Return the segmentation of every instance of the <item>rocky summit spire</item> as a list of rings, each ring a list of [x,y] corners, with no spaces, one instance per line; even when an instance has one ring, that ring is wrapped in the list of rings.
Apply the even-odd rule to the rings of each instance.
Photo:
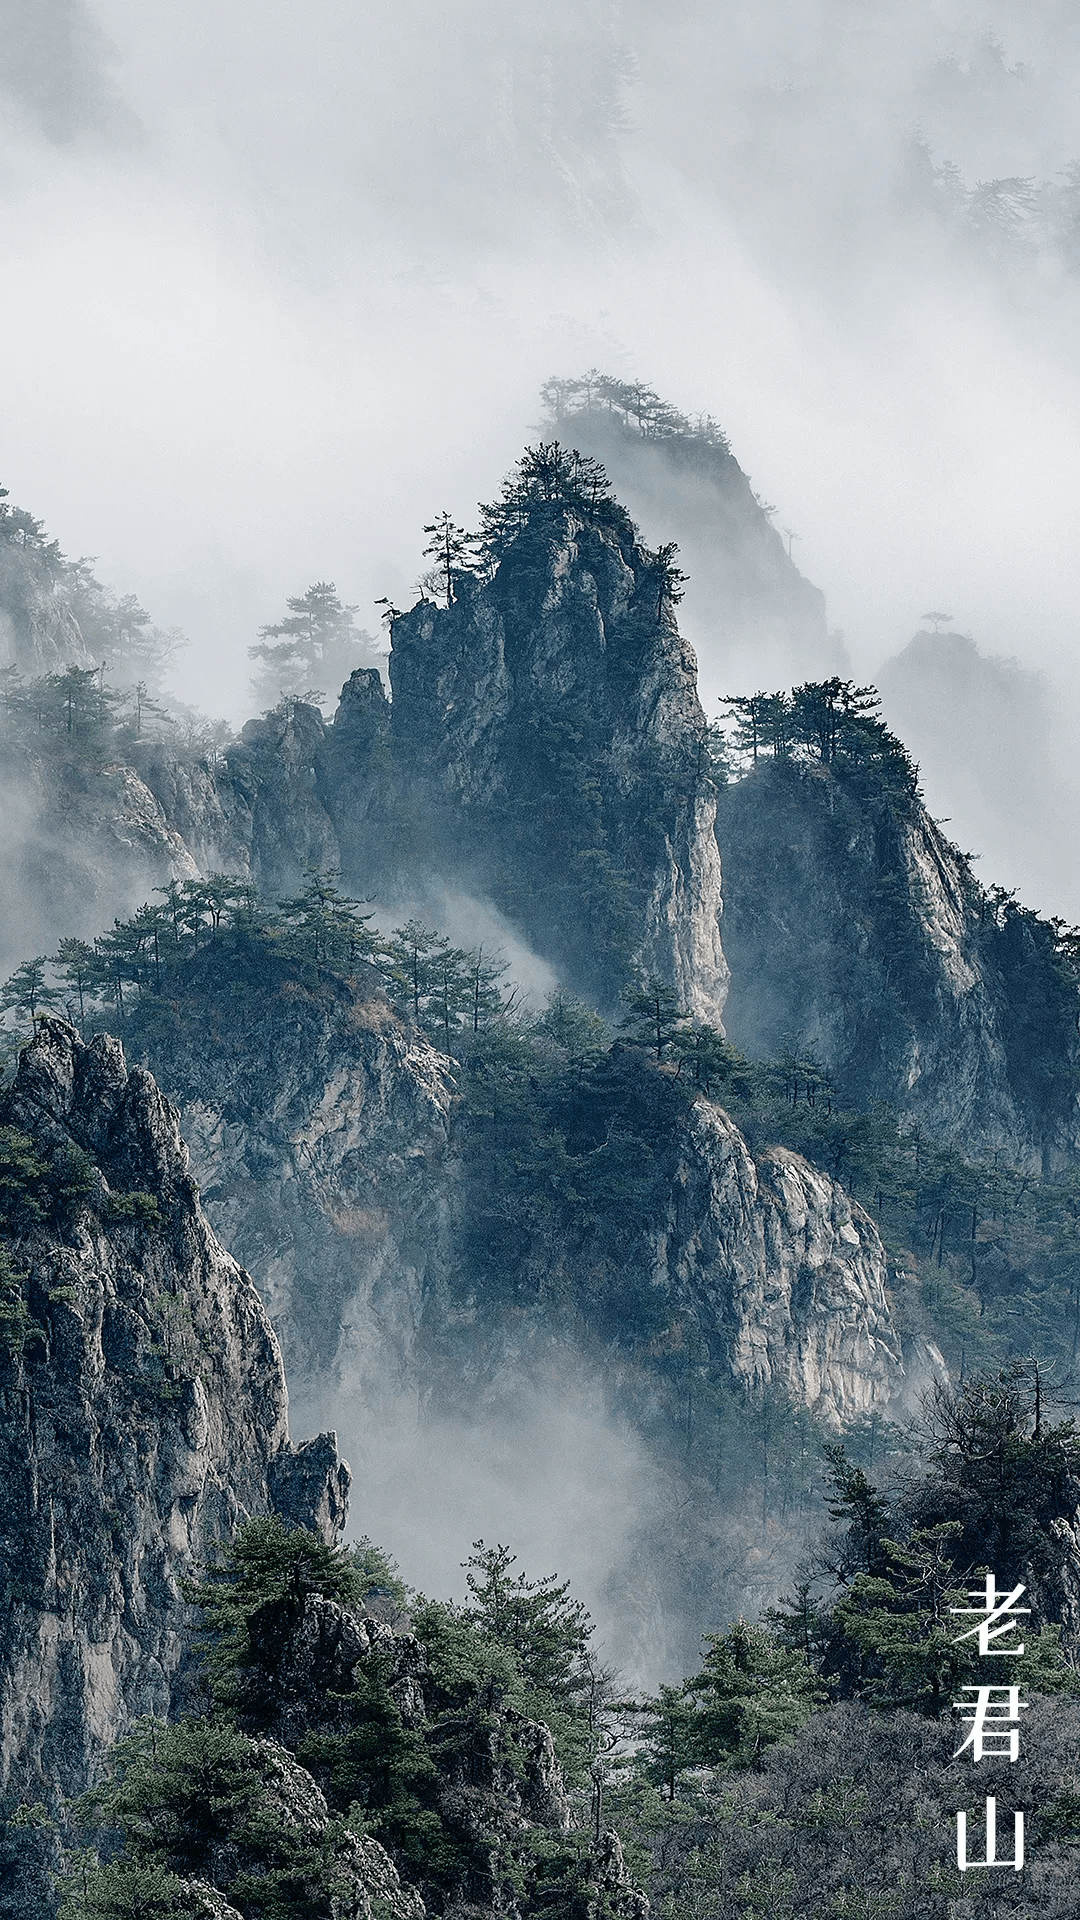
[[[452,574],[441,605],[426,599],[393,623],[391,741],[401,787],[401,864],[436,867],[492,899],[571,986],[610,1007],[633,976],[657,976],[699,1017],[719,1021],[728,979],[719,933],[721,896],[706,722],[697,696],[695,655],[679,634],[673,610],[681,579],[671,548],[650,553],[607,488],[602,468],[554,446],[529,450],[495,506],[485,509],[484,563]]]

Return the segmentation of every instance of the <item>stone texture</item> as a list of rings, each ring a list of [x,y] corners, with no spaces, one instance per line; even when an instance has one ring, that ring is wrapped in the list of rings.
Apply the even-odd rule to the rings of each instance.
[[[770,1055],[794,1035],[830,1069],[842,1101],[863,1111],[883,1100],[939,1140],[976,1155],[995,1153],[1031,1166],[1050,1168],[1073,1159],[1080,1136],[1077,1096],[1080,1074],[1076,988],[1054,954],[1052,927],[1029,912],[999,911],[975,883],[970,868],[916,799],[897,799],[867,783],[810,762],[765,760],[722,794],[717,828],[725,865],[725,940],[734,973],[727,1020],[732,1041],[753,1055]]]
[[[828,629],[825,596],[800,573],[779,530],[766,514],[733,453],[723,445],[680,434],[642,433],[602,406],[568,412],[556,426],[559,441],[601,458],[618,495],[650,540],[679,539],[681,565],[689,575],[681,618],[698,643],[708,640],[708,656],[725,675],[722,685],[739,685],[752,661],[753,686],[776,687],[843,670],[847,664],[842,638]]]
[[[0,1350],[0,1474],[5,1612],[0,1638],[0,1780],[18,1793],[77,1792],[93,1774],[105,1749],[137,1714],[167,1712],[187,1618],[181,1584],[242,1518],[272,1509],[275,1487],[288,1486],[288,1515],[334,1536],[343,1516],[349,1476],[330,1440],[294,1456],[288,1436],[286,1387],[280,1352],[253,1283],[216,1240],[200,1207],[175,1113],[145,1069],[128,1068],[119,1042],[102,1036],[86,1047],[64,1023],[47,1019],[22,1057],[16,1082],[0,1107],[0,1124],[25,1132],[42,1150],[81,1148],[97,1168],[97,1190],[62,1229],[42,1221],[8,1244],[42,1335],[22,1351]],[[135,1191],[153,1196],[159,1219],[116,1218],[111,1196]]]
[[[733,1374],[754,1393],[774,1385],[829,1424],[837,1427],[887,1404],[904,1380],[900,1348],[887,1297],[888,1259],[874,1224],[838,1185],[791,1150],[772,1148],[754,1158],[731,1119],[714,1103],[698,1099],[676,1145],[676,1161],[667,1216],[657,1224],[653,1238],[654,1282],[694,1311],[699,1326],[714,1347],[723,1341]]]
[[[292,1396],[318,1421],[331,1420],[339,1371],[347,1366],[352,1382],[393,1385],[407,1368],[425,1296],[438,1286],[450,1263],[452,1064],[419,1033],[396,1019],[371,978],[356,990],[240,997],[222,1021],[213,1006],[189,1018],[173,1042],[155,1045],[148,1058],[178,1104],[207,1214],[218,1234],[257,1279],[285,1352]]]
[[[427,862],[490,897],[572,986],[612,1006],[628,973],[657,974],[698,1016],[719,1022],[728,978],[719,934],[720,873],[713,829],[715,799],[703,752],[704,718],[697,696],[695,655],[679,634],[669,601],[660,599],[651,557],[622,530],[588,523],[568,508],[547,527],[540,555],[530,537],[512,545],[489,584],[464,579],[453,606],[424,602],[393,623],[390,738],[401,782],[405,865]]]
[[[38,549],[2,539],[0,549],[0,664],[16,666],[26,679],[63,671],[72,666],[88,670],[97,664],[89,652],[63,586]]]
[[[222,1237],[257,1274],[285,1347],[293,1391],[320,1421],[329,1418],[343,1382],[370,1398],[400,1382],[422,1391],[426,1370],[448,1365],[460,1335],[455,1308],[469,1201],[452,1130],[453,1066],[372,996],[354,1001],[265,1000],[215,1045],[194,1026],[172,1053],[155,1050],[152,1064],[179,1102],[208,1211]],[[886,1291],[888,1263],[873,1222],[829,1177],[783,1148],[755,1155],[719,1106],[700,1097],[676,1119],[664,1147],[662,1197],[646,1229],[621,1245],[620,1263],[646,1292],[660,1288],[677,1314],[692,1314],[715,1359],[754,1393],[773,1384],[834,1426],[886,1405],[905,1383]],[[543,1303],[565,1291],[561,1278],[580,1259],[573,1243],[544,1234],[528,1251],[524,1295]],[[521,1277],[506,1273],[506,1302],[510,1320]]]

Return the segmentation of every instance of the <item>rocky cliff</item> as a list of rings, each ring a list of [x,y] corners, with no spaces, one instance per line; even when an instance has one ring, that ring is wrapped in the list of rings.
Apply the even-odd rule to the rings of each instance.
[[[331,1419],[340,1372],[398,1380],[407,1368],[425,1300],[448,1270],[451,1175],[450,1117],[455,1085],[454,1065],[393,1013],[373,969],[351,983],[325,981],[315,990],[288,978],[238,993],[215,979],[213,953],[205,955],[198,994],[137,1043],[178,1105],[204,1208],[218,1235],[255,1276],[283,1347],[294,1402],[308,1419]]]
[[[662,404],[641,414],[626,404],[631,390],[623,389],[623,404],[581,382],[550,383],[566,390],[560,400],[553,390],[552,430],[562,442],[602,459],[618,495],[650,541],[678,540],[687,574],[686,620],[716,693],[736,684],[775,685],[844,668],[844,643],[828,630],[824,595],[798,571],[787,542],[763,506],[722,433],[710,422],[695,423]],[[620,383],[601,381],[610,391]]]
[[[179,1107],[209,1217],[258,1277],[285,1349],[294,1393],[323,1419],[348,1383],[403,1381],[471,1394],[505,1345],[522,1338],[521,1301],[532,1300],[539,1334],[563,1313],[578,1339],[629,1356],[656,1321],[693,1321],[715,1366],[754,1397],[770,1387],[834,1425],[886,1406],[904,1374],[886,1293],[887,1261],[875,1227],[833,1181],[784,1149],[754,1155],[728,1116],[632,1048],[618,1048],[583,1078],[576,1067],[541,1088],[529,1055],[502,1082],[508,1117],[493,1140],[479,1059],[460,1069],[394,1014],[371,977],[370,984],[326,984],[318,994],[286,983],[244,1006],[241,995],[206,996],[173,1023],[147,1030],[138,1044]],[[607,1181],[648,1178],[648,1190],[631,1205],[599,1212],[589,1187],[599,1151],[612,1164]],[[549,1182],[543,1139],[568,1141],[566,1190]],[[460,1313],[468,1300],[481,1305],[483,1325]],[[508,1236],[507,1218],[529,1222]]]
[[[642,548],[626,515],[606,494],[588,496],[572,477],[548,496],[527,499],[486,578],[467,570],[454,574],[446,606],[427,599],[393,621],[389,705],[373,669],[353,674],[332,725],[298,700],[246,728],[217,782],[220,802],[202,802],[206,844],[220,850],[221,864],[250,873],[269,896],[294,885],[306,865],[340,865],[347,884],[359,893],[409,900],[431,883],[490,900],[572,988],[612,1008],[632,974],[657,975],[699,1016],[719,1022],[728,978],[719,934],[720,872],[713,826],[715,805],[692,651],[677,631],[667,562]],[[150,775],[158,800],[179,820],[166,769],[160,765]],[[185,800],[185,834],[202,831]]]
[[[726,1113],[703,1098],[693,1105],[674,1145],[676,1160],[668,1207],[652,1233],[653,1279],[682,1311],[689,1310],[709,1344],[722,1339],[734,1378],[754,1395],[772,1386],[831,1426],[841,1426],[886,1407],[904,1382],[900,1346],[887,1295],[888,1268],[882,1242],[871,1220],[832,1180],[791,1151],[776,1147],[754,1156]]]
[[[202,1211],[174,1111],[145,1070],[127,1067],[120,1044],[102,1036],[86,1047],[64,1023],[47,1019],[25,1054],[0,1113],[4,1177],[4,1309],[0,1357],[0,1474],[5,1612],[0,1637],[0,1778],[8,1791],[47,1798],[84,1787],[108,1745],[140,1713],[166,1713],[186,1626],[182,1582],[241,1518],[274,1509],[332,1539],[344,1523],[348,1475],[330,1435],[294,1449],[288,1437],[286,1387],[279,1349],[252,1281],[217,1242]]]
[[[1053,925],[982,888],[913,792],[897,792],[864,770],[793,758],[768,758],[722,793],[718,824],[726,881],[725,940],[734,972],[728,1026],[733,1042],[752,1054],[770,1055],[791,1039],[814,1051],[832,1074],[841,1100],[861,1110],[884,1100],[937,1138],[976,1155],[991,1153],[1047,1170],[1073,1158],[1080,1135],[1077,1100],[1080,1077],[1076,975]]]
[[[0,970],[5,974],[29,954],[51,951],[68,934],[90,939],[118,915],[131,912],[161,884],[196,876],[209,849],[207,833],[186,840],[181,809],[172,818],[128,754],[91,754],[84,759],[41,751],[33,735],[17,741],[0,740],[0,786],[4,799],[4,818],[0,830],[8,898],[19,903],[19,915],[8,915],[0,929]],[[183,788],[190,778],[189,769],[176,764],[172,786]],[[205,870],[224,864],[211,858]],[[212,790],[214,781],[204,771],[203,778]]]
[[[96,664],[85,642],[62,578],[38,544],[5,536],[9,527],[6,518],[0,513],[0,656],[0,665],[13,667],[29,678],[64,671],[67,667],[92,668]]]
[[[404,778],[411,860],[492,899],[571,986],[610,1007],[630,974],[658,975],[699,1017],[719,1020],[728,978],[719,935],[720,873],[713,828],[715,799],[703,752],[704,718],[697,698],[695,657],[680,637],[654,561],[620,525],[596,525],[568,505],[518,536],[487,585],[463,578],[451,606],[423,603],[393,624],[391,742]]]

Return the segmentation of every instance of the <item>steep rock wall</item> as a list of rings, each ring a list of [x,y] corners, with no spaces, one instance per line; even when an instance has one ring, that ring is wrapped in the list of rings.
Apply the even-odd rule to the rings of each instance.
[[[713,674],[752,661],[755,685],[777,685],[844,668],[844,645],[828,630],[824,594],[800,574],[781,535],[763,509],[737,459],[723,443],[692,432],[647,435],[603,406],[566,412],[556,424],[559,440],[601,458],[620,498],[651,541],[678,540],[688,577],[685,620]]]
[[[92,668],[97,664],[89,651],[62,584],[34,545],[22,545],[4,538],[0,542],[0,655],[0,664],[15,666],[27,678],[63,671],[69,667]]]
[[[815,763],[770,759],[723,792],[717,821],[726,879],[725,937],[734,979],[728,1013],[730,1038],[750,1054],[767,1057],[793,1036],[814,1050],[835,1078],[841,1099],[859,1108],[884,1100],[940,1139],[973,1153],[1000,1152],[1010,1159],[1048,1168],[1072,1158],[1080,1135],[1077,1106],[1080,1071],[1077,989],[1057,953],[1054,929],[1032,913],[996,907],[917,799],[896,800],[869,783]]]
[[[136,1714],[167,1711],[186,1618],[181,1583],[240,1519],[276,1508],[331,1540],[344,1523],[348,1478],[331,1435],[294,1450],[288,1438],[286,1386],[278,1345],[251,1280],[218,1243],[201,1210],[174,1111],[145,1069],[127,1067],[120,1044],[102,1035],[87,1048],[62,1022],[47,1020],[22,1057],[16,1082],[0,1107],[0,1125],[29,1138],[35,1151],[92,1170],[92,1186],[63,1224],[26,1221],[4,1241],[30,1313],[28,1340],[7,1339],[0,1349],[0,1474],[5,1612],[0,1634],[0,1781],[20,1793],[77,1792],[91,1776],[104,1750]]]
[[[284,1351],[293,1400],[309,1421],[333,1420],[335,1374],[346,1360],[354,1380],[368,1371],[396,1379],[407,1365],[424,1299],[448,1264],[448,1179],[453,1064],[393,1015],[372,977],[354,993],[329,988],[320,996],[287,986],[254,1002],[239,997],[226,1009],[193,1009],[171,1034],[146,1040],[145,1053],[179,1105],[204,1208],[219,1235],[255,1275]]]
[[[460,1341],[479,1338],[456,1304],[469,1295],[475,1208],[487,1202],[470,1181],[459,1125],[453,1121],[454,1066],[371,996],[353,1003],[283,998],[260,1005],[257,1016],[211,1045],[209,1029],[186,1026],[182,1045],[151,1043],[146,1055],[179,1103],[210,1217],[258,1275],[288,1355],[293,1392],[328,1419],[342,1380],[446,1381],[457,1373]],[[639,1233],[619,1219],[601,1221],[600,1236],[614,1239],[627,1296],[659,1299],[667,1312],[694,1319],[716,1363],[754,1394],[773,1386],[832,1425],[884,1406],[902,1386],[903,1369],[886,1293],[887,1261],[874,1225],[832,1180],[782,1148],[754,1157],[732,1121],[712,1102],[681,1102],[661,1143],[656,1207]],[[509,1266],[500,1262],[488,1338],[498,1347],[500,1324],[520,1329],[520,1299],[533,1299],[539,1335],[571,1276],[610,1256],[595,1252],[587,1207],[554,1228],[547,1218]],[[612,1330],[618,1346],[631,1353],[639,1334],[630,1321]],[[483,1366],[474,1352],[459,1376],[459,1387]],[[652,1085],[654,1070],[644,1061],[627,1069]]]
[[[679,633],[654,560],[619,526],[594,525],[568,507],[519,536],[487,584],[463,575],[451,606],[424,602],[393,623],[390,740],[400,779],[406,865],[433,865],[487,893],[572,985],[611,1005],[629,972],[657,973],[700,1017],[719,1020],[728,980],[719,934],[720,872],[713,831],[714,794],[703,749],[705,722],[697,696],[695,656]]]
[[[20,905],[0,929],[0,969],[7,971],[28,955],[52,950],[60,938],[73,934],[90,939],[117,916],[131,912],[170,879],[196,878],[201,866],[183,831],[158,799],[140,770],[124,761],[104,762],[35,752],[32,741],[0,748],[0,784],[5,802],[0,831],[7,897]]]
[[[773,1386],[829,1424],[838,1426],[883,1407],[900,1388],[904,1371],[887,1293],[888,1265],[874,1222],[837,1184],[790,1150],[772,1147],[755,1158],[730,1118],[714,1102],[696,1101],[678,1140],[669,1208],[652,1235],[654,1282],[691,1310],[706,1338],[723,1341],[734,1377],[754,1393]]]

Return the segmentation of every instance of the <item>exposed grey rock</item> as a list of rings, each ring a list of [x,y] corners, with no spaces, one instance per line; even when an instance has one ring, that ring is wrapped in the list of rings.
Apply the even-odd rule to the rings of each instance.
[[[10,915],[0,931],[0,971],[11,968],[28,955],[50,951],[67,934],[91,939],[116,917],[135,910],[159,886],[199,875],[199,862],[137,768],[125,763],[38,753],[31,735],[16,746],[0,747],[0,785],[5,800],[0,829],[7,900],[19,903],[19,916]]]
[[[466,1197],[451,1129],[452,1065],[373,997],[355,1002],[264,1001],[211,1046],[193,1026],[174,1052],[155,1051],[153,1063],[179,1101],[208,1210],[220,1233],[257,1273],[285,1343],[294,1390],[328,1419],[339,1380],[372,1393],[444,1365],[451,1381],[460,1357],[454,1310]],[[835,1426],[886,1405],[905,1383],[887,1292],[887,1259],[875,1227],[836,1183],[792,1152],[777,1148],[755,1156],[720,1107],[701,1097],[679,1111],[664,1151],[661,1197],[646,1229],[620,1243],[619,1262],[647,1293],[660,1289],[677,1314],[691,1313],[713,1357],[754,1395],[773,1385]],[[543,1321],[579,1251],[545,1230],[525,1256],[526,1292]],[[507,1300],[514,1299],[518,1282],[507,1274]]]
[[[9,1244],[40,1338],[0,1351],[0,1488],[6,1612],[0,1636],[0,1781],[28,1795],[80,1790],[104,1751],[138,1713],[165,1713],[181,1655],[186,1613],[181,1584],[240,1519],[272,1509],[275,1485],[289,1485],[289,1515],[335,1537],[348,1478],[326,1439],[291,1460],[284,1372],[276,1340],[251,1280],[218,1243],[200,1208],[175,1112],[145,1069],[128,1069],[119,1043],[103,1035],[86,1047],[62,1021],[45,1020],[0,1108],[0,1124],[22,1130],[42,1151],[82,1149],[96,1168],[97,1188],[61,1225],[39,1222]],[[125,1214],[115,1195],[149,1195],[157,1209]]]
[[[291,890],[308,867],[336,867],[341,859],[337,838],[321,796],[318,766],[327,733],[317,708],[289,699],[279,709],[244,725],[239,745],[229,751],[222,783],[227,789],[227,805],[237,837],[245,846],[247,868],[270,899]]]
[[[1054,954],[1052,926],[1021,910],[998,910],[977,887],[968,866],[918,802],[811,762],[762,759],[754,771],[722,794],[717,828],[725,862],[725,939],[734,972],[727,1020],[732,1040],[753,1055],[769,1055],[794,1035],[832,1071],[841,1099],[860,1110],[884,1100],[942,1142],[1048,1168],[1073,1158],[1080,1136],[1077,1091],[1080,1081],[1077,992]]]
[[[570,1801],[549,1728],[543,1722],[525,1722],[517,1728],[517,1740],[525,1758],[525,1782],[522,1792],[522,1804],[527,1817],[536,1824],[551,1831],[564,1832],[569,1831],[571,1820]]]
[[[279,1453],[269,1464],[268,1481],[273,1508],[288,1525],[311,1527],[325,1539],[333,1540],[344,1530],[348,1512],[349,1472],[338,1456],[336,1433],[326,1432],[290,1450]]]
[[[181,838],[195,873],[226,872],[247,876],[251,870],[251,820],[239,781],[235,787],[223,776],[223,768],[171,751],[167,741],[146,742],[133,752],[140,778],[152,794],[171,830]]]
[[[63,671],[71,666],[87,669],[97,665],[87,647],[63,585],[35,547],[4,540],[0,544],[0,664],[15,666],[27,679]]]
[[[407,1367],[424,1300],[448,1270],[451,1190],[450,1111],[454,1086],[452,1063],[393,1015],[373,975],[355,991],[241,996],[222,1023],[212,1007],[188,1020],[174,1042],[154,1045],[152,1062],[179,1104],[205,1209],[222,1241],[255,1273],[284,1349],[293,1399],[332,1419],[336,1370],[346,1363],[355,1383],[369,1374],[393,1385]]]
[[[774,1385],[829,1424],[839,1426],[885,1405],[904,1381],[900,1347],[887,1296],[888,1260],[873,1221],[832,1179],[786,1148],[772,1148],[754,1158],[731,1119],[713,1102],[697,1100],[678,1139],[669,1208],[653,1232],[654,1281],[692,1310],[709,1344],[723,1343],[733,1373],[753,1394]]]
[[[643,1891],[635,1887],[626,1866],[620,1837],[615,1830],[609,1829],[601,1834],[599,1843],[590,1860],[585,1881],[585,1910],[590,1920],[647,1920],[651,1904]]]
[[[192,1901],[201,1920],[242,1920],[242,1917],[221,1892],[201,1881],[189,1880],[182,1883],[185,1895]]]
[[[601,458],[617,493],[651,542],[678,539],[681,564],[689,574],[684,611],[687,626],[712,661],[737,668],[753,661],[754,685],[776,687],[845,668],[844,644],[828,630],[824,594],[800,574],[778,529],[763,509],[734,454],[723,445],[680,434],[643,434],[602,406],[566,414],[558,423],[558,439]]]
[[[393,623],[390,738],[400,783],[400,865],[415,870],[427,865],[488,895],[571,985],[611,1005],[629,971],[657,975],[698,1015],[718,1022],[728,981],[719,932],[720,874],[713,829],[715,798],[703,750],[705,723],[696,690],[696,661],[678,629],[651,559],[622,529],[592,524],[568,508],[511,547],[489,584],[463,579],[456,601],[445,609],[425,601]]]
[[[332,1895],[324,1882],[310,1887],[312,1919],[325,1915],[327,1920],[384,1920],[423,1920],[425,1909],[421,1895],[414,1890],[403,1888],[393,1863],[381,1844],[369,1835],[340,1833],[334,1846]],[[256,1743],[258,1766],[264,1782],[260,1813],[277,1818],[300,1839],[313,1843],[324,1839],[330,1823],[326,1800],[314,1780],[284,1747],[264,1738]]]
[[[294,1751],[313,1728],[348,1725],[348,1714],[340,1701],[357,1683],[357,1670],[375,1655],[380,1661],[380,1678],[407,1724],[420,1724],[424,1713],[423,1686],[428,1666],[419,1640],[408,1628],[393,1627],[362,1609],[322,1595],[306,1595],[299,1617],[288,1603],[268,1603],[259,1615],[259,1640],[264,1652],[263,1666],[272,1674],[268,1692],[258,1678],[251,1678],[239,1706],[239,1718],[248,1729],[259,1728]]]

